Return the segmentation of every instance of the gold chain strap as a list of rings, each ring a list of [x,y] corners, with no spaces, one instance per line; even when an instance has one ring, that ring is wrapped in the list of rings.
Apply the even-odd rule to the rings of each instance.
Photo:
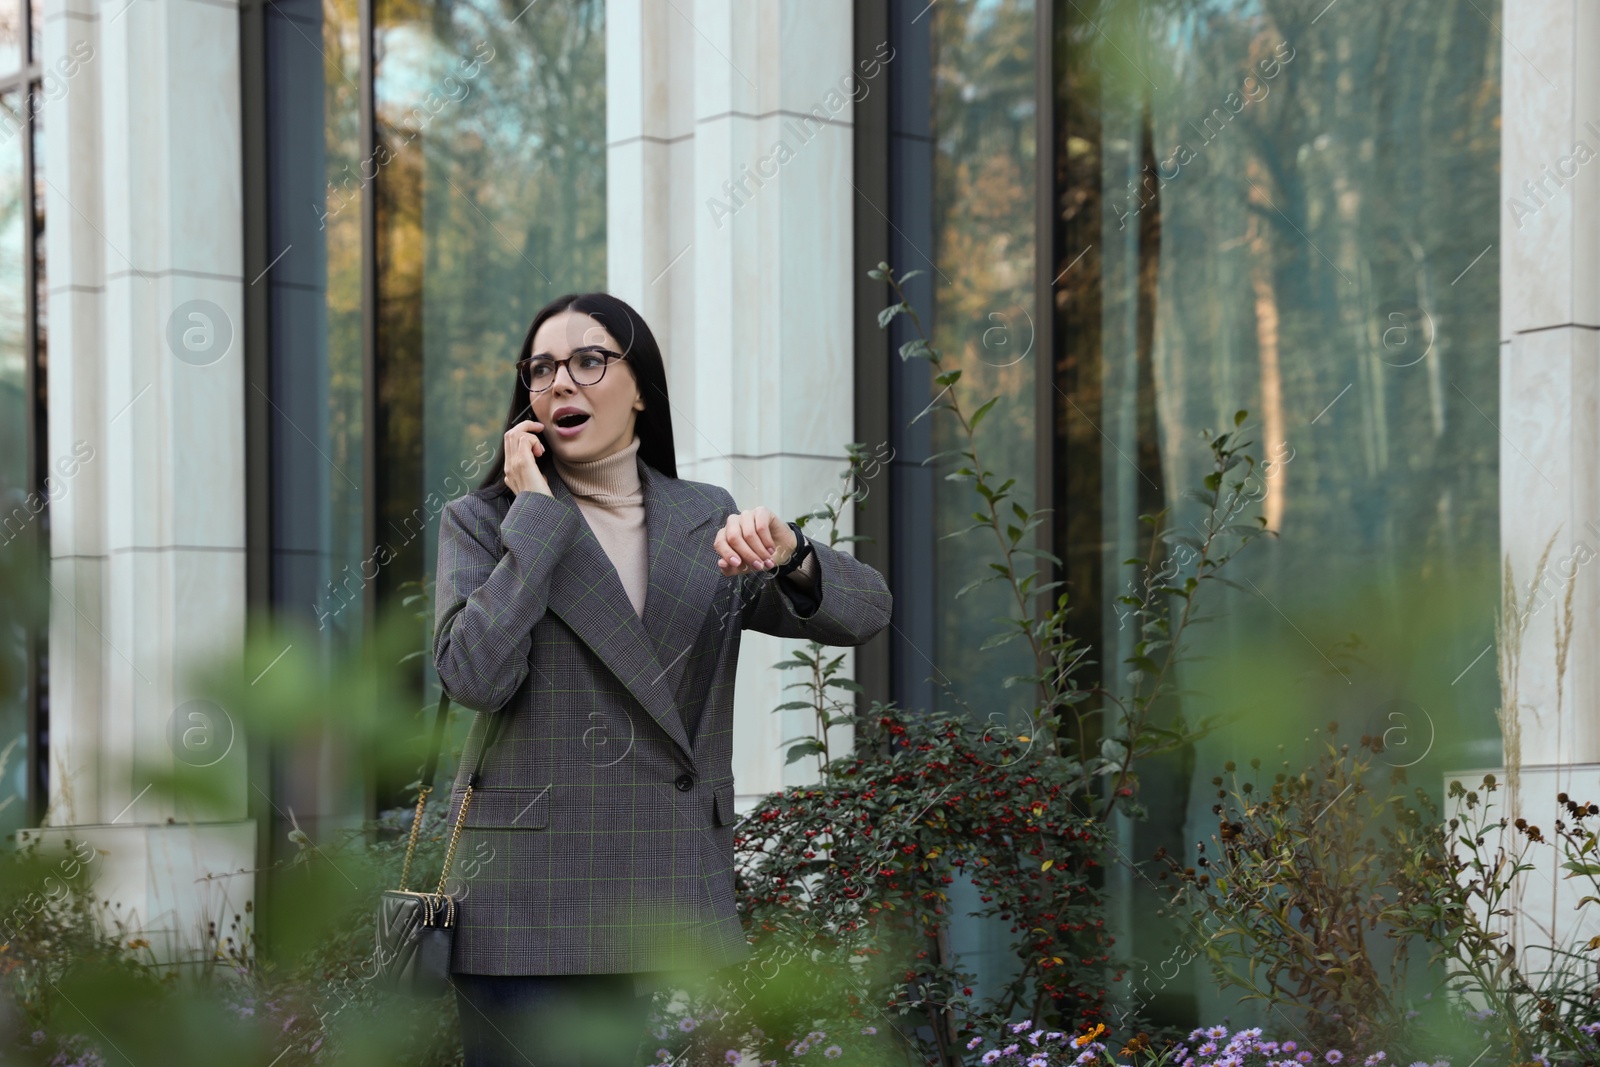
[[[421,787],[409,839],[400,882],[400,891],[406,891],[409,883],[409,875],[422,821],[425,803],[433,787],[429,785]]]
[[[439,895],[443,896],[446,883],[452,866],[457,844],[463,825],[465,816],[473,794],[473,786],[469,784],[464,795],[457,819],[453,827],[446,854],[437,891]]]

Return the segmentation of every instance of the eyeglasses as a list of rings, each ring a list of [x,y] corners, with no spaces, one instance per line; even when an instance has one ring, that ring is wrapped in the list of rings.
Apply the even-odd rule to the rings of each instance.
[[[540,357],[519,361],[517,365],[521,385],[534,393],[543,393],[554,383],[559,367],[566,366],[570,377],[576,385],[583,387],[591,386],[601,381],[610,363],[627,358],[623,354],[596,347],[578,351],[562,360]]]

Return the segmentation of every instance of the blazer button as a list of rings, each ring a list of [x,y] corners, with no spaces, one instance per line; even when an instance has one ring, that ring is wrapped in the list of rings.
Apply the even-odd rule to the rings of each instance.
[[[686,773],[679,776],[674,783],[678,790],[688,792],[694,787],[694,778],[689,774]]]

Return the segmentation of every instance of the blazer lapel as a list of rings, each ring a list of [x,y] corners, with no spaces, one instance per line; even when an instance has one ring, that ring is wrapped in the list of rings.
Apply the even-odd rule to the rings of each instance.
[[[710,554],[700,546],[704,527],[722,514],[719,504],[679,480],[670,479],[641,462],[640,469],[645,492],[649,546],[649,582],[643,623],[665,676],[664,682],[689,720],[691,742],[701,696],[708,680],[704,675],[716,657],[699,654],[717,645],[711,636],[721,631],[727,612],[720,593],[732,591],[733,579],[722,576]]]
[[[547,608],[559,615],[626,687],[687,756],[693,758],[686,727],[676,710],[672,691],[667,687],[664,674],[643,624],[635,612],[615,568],[565,485],[557,475],[548,479],[553,494],[573,508],[582,522],[582,533],[572,545],[553,578]]]

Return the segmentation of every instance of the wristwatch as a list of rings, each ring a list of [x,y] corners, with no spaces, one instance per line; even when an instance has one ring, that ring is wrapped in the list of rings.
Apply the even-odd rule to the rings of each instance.
[[[798,525],[792,521],[787,524],[794,533],[796,538],[796,547],[787,561],[772,572],[774,577],[783,577],[797,569],[812,550],[811,542],[805,536]]]

